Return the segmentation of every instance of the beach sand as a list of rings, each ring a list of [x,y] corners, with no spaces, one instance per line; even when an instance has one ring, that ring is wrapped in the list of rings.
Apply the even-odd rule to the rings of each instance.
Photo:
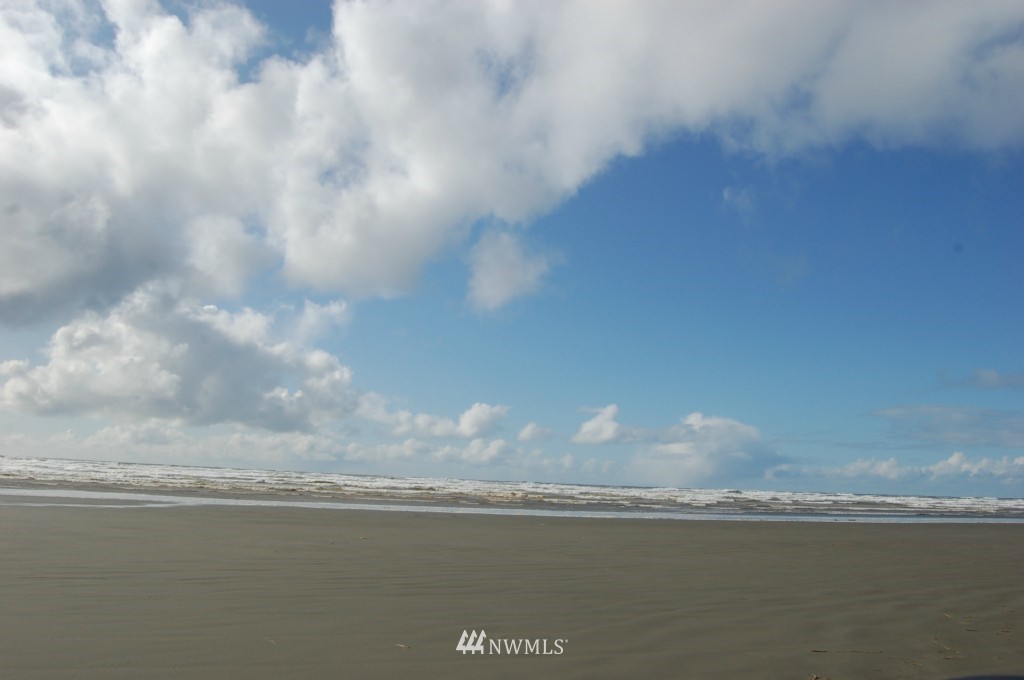
[[[0,675],[4,678],[803,678],[843,679],[948,678],[996,674],[1024,676],[1024,525],[891,524],[680,521],[492,516],[252,507],[96,508],[0,506]],[[464,630],[486,630],[489,639],[548,639],[548,649],[563,654],[531,655],[462,654],[455,649]]]

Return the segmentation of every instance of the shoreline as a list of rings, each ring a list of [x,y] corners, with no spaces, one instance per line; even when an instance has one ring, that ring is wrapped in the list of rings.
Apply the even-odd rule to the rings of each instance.
[[[0,483],[0,505],[39,507],[50,505],[69,507],[100,507],[115,508],[195,506],[286,507],[343,511],[420,512],[429,513],[608,519],[629,519],[683,521],[851,523],[896,524],[1024,524],[1024,517],[982,515],[978,513],[942,513],[920,514],[875,512],[865,513],[794,510],[786,512],[757,512],[706,510],[689,508],[672,511],[629,508],[608,510],[607,506],[582,504],[570,506],[547,503],[495,503],[469,500],[455,505],[449,500],[434,500],[353,496],[349,497],[317,496],[299,493],[255,494],[202,489],[191,491],[179,488],[139,487],[87,484],[78,485],[25,482],[11,486],[4,486],[9,479]]]
[[[203,467],[146,463],[0,456],[0,487],[47,490],[59,495],[64,488],[113,493],[165,494],[178,497],[253,500],[292,503],[348,504],[358,507],[371,506],[392,509],[447,507],[484,513],[524,512],[619,517],[624,515],[648,518],[810,521],[1005,523],[1024,522],[1024,498],[928,496],[697,488],[602,486],[515,481],[487,481],[439,478],[394,477],[325,472]]]

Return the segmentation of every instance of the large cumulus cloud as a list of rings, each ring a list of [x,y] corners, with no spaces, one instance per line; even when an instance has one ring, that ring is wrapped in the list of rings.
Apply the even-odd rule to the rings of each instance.
[[[4,224],[0,264],[0,319],[22,323],[75,303],[107,308],[140,284],[158,277],[177,276],[205,293],[237,294],[256,270],[279,266],[292,283],[358,294],[393,294],[412,287],[422,264],[471,234],[478,219],[522,223],[570,195],[619,155],[639,154],[652,139],[678,131],[714,134],[731,144],[774,155],[861,138],[879,145],[948,143],[983,149],[1019,144],[1024,136],[1024,49],[1020,38],[1024,6],[999,1],[868,4],[859,2],[591,3],[337,2],[330,41],[303,58],[268,54],[267,32],[243,6],[199,4],[180,17],[151,2],[56,0],[6,4],[0,14],[0,38],[6,53],[0,68],[0,202]],[[488,309],[536,288],[544,266],[536,259],[501,286],[475,269],[469,300]]]

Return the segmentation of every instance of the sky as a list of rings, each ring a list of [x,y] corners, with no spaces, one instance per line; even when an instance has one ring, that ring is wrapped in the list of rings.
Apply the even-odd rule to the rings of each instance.
[[[414,476],[634,485],[1021,497],[1024,484],[1024,2],[841,2],[350,1],[298,3],[166,0],[0,0],[0,454]]]

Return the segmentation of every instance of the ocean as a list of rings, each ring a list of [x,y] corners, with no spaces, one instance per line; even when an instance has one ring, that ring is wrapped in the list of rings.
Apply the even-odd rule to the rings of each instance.
[[[189,505],[256,505],[427,512],[550,515],[626,518],[892,522],[1024,522],[1024,499],[739,490],[601,486],[515,481],[489,481],[207,467],[0,456],[0,505],[35,505],[50,504],[117,507],[169,507]]]

